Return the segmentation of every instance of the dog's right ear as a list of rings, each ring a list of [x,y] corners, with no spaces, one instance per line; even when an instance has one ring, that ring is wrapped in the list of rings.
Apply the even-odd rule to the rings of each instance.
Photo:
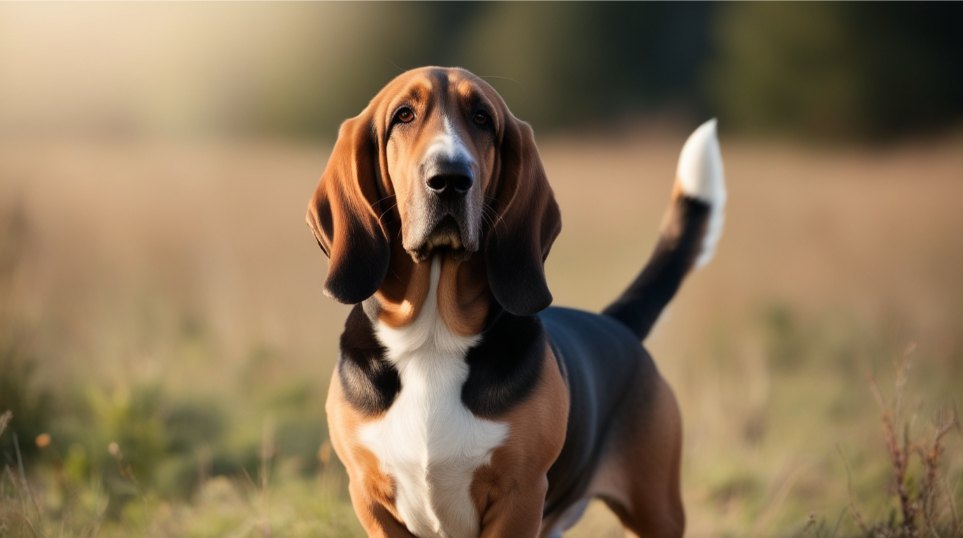
[[[390,256],[388,235],[381,222],[376,207],[380,198],[378,192],[379,157],[374,126],[367,111],[357,117],[347,120],[341,125],[338,138],[321,179],[309,204],[306,219],[322,250],[329,258],[328,273],[324,283],[324,293],[346,304],[357,304],[371,296],[381,285],[387,273]]]
[[[500,172],[494,197],[494,208],[497,215],[486,246],[486,258],[488,279],[494,298],[506,311],[519,316],[533,315],[552,304],[552,297],[545,278],[544,262],[554,241],[561,229],[561,219],[559,209],[539,156],[531,127],[508,112],[507,106],[503,105],[505,126],[498,154]]]

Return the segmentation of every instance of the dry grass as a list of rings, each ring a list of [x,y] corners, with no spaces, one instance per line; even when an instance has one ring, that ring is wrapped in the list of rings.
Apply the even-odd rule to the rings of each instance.
[[[346,309],[320,295],[324,263],[302,220],[305,204],[326,158],[327,146],[260,143],[95,142],[18,139],[0,143],[0,213],[24,215],[15,266],[0,277],[0,350],[15,340],[16,356],[37,366],[18,370],[31,394],[47,393],[49,402],[14,410],[13,431],[37,430],[19,441],[28,463],[22,476],[13,464],[2,489],[0,528],[25,530],[9,513],[29,514],[40,535],[340,535],[358,532],[345,502],[342,470],[317,450],[325,440],[323,399]],[[887,358],[916,340],[913,385],[902,394],[912,416],[927,416],[928,407],[957,403],[963,388],[963,287],[963,248],[958,235],[963,226],[963,148],[959,140],[876,151],[830,152],[730,141],[722,134],[731,195],[725,234],[714,262],[690,278],[647,344],[679,397],[685,420],[684,489],[691,536],[854,535],[890,520],[892,472],[877,425],[879,412],[863,379],[868,370],[885,382],[893,375]],[[647,257],[669,190],[682,134],[661,133],[606,140],[559,139],[541,142],[542,154],[562,208],[565,228],[548,262],[549,280],[559,304],[598,309],[627,283]],[[889,438],[906,462],[915,454],[924,474],[912,478],[938,484],[951,507],[963,500],[963,458],[958,435],[905,444],[900,417],[892,415]],[[621,536],[612,518],[595,505],[573,536]],[[906,481],[918,532],[934,527],[925,520],[934,504]],[[39,508],[17,508],[24,480],[36,494]],[[0,439],[0,457],[12,454],[10,428]],[[866,529],[846,514],[853,498]],[[126,468],[107,449],[115,442]],[[16,421],[36,409],[29,425]],[[43,448],[34,438],[47,433]]]
[[[922,437],[911,432],[915,418],[905,419],[903,401],[911,365],[911,355],[915,346],[910,346],[898,363],[893,400],[887,402],[875,378],[871,376],[869,382],[873,396],[880,409],[886,450],[889,456],[892,473],[890,489],[898,504],[898,516],[881,523],[869,525],[854,502],[851,512],[861,531],[868,536],[877,536],[915,538],[921,536],[963,536],[963,524],[956,511],[955,500],[947,489],[941,459],[944,454],[947,435],[954,432],[959,433],[960,425],[955,408],[940,409],[933,425],[931,435]],[[914,455],[917,473],[913,473]]]

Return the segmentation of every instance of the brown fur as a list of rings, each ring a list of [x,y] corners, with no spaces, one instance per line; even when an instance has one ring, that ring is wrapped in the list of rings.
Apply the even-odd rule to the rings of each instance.
[[[489,312],[491,297],[484,265],[478,256],[467,261],[450,258],[443,260],[438,290],[438,305],[442,319],[453,332],[460,335],[469,335],[478,334],[482,329]]]
[[[683,535],[685,520],[679,485],[682,441],[681,416],[672,389],[659,376],[650,394],[632,393],[623,408],[623,415],[610,450],[605,456],[595,482],[593,494],[602,498],[626,527],[629,536],[652,537],[675,537]]]
[[[416,264],[396,242],[392,247],[392,253],[387,277],[375,295],[380,307],[378,319],[395,328],[407,325],[414,321],[420,312],[429,290],[430,282],[430,264]]]
[[[548,485],[546,473],[560,452],[564,441],[568,410],[568,394],[554,355],[548,349],[536,391],[522,404],[495,420],[509,423],[510,432],[508,440],[493,452],[491,465],[476,471],[471,491],[481,518],[482,537],[536,536],[542,523],[542,510]]]

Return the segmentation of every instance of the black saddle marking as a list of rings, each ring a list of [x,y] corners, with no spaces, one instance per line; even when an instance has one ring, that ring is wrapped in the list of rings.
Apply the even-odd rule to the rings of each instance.
[[[380,414],[389,408],[401,389],[401,382],[398,372],[385,358],[386,350],[375,336],[373,324],[359,303],[353,308],[345,323],[345,328],[340,339],[341,355],[337,368],[345,398],[350,404],[365,414],[370,415]]]
[[[499,312],[481,335],[481,341],[467,352],[466,359],[470,369],[468,378],[462,388],[461,399],[467,409],[477,416],[492,417],[504,413],[526,399],[534,389],[540,376],[545,354],[545,337],[541,322],[534,316],[516,316],[506,312]]]

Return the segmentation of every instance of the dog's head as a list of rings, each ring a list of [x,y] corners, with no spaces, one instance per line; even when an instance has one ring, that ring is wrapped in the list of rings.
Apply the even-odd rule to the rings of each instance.
[[[530,126],[514,117],[496,91],[489,84],[464,69],[427,67],[405,72],[387,84],[358,116],[345,121],[318,187],[309,204],[307,220],[330,263],[324,290],[342,303],[357,304],[374,294],[384,282],[393,252],[403,252],[418,264],[438,255],[467,259],[482,256],[493,298],[506,310],[519,315],[535,313],[549,305],[551,300],[542,265],[561,226],[559,210],[545,176]]]

